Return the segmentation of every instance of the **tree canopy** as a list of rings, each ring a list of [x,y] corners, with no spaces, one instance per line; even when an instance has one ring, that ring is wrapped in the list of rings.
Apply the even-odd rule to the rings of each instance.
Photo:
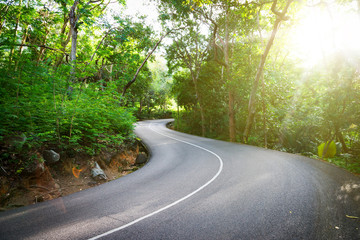
[[[337,155],[331,160],[343,165],[351,164],[351,168],[359,170],[359,107],[359,77],[360,49],[355,42],[344,39],[360,39],[360,31],[355,26],[359,24],[360,8],[355,1],[341,2],[253,1],[203,1],[199,0],[186,1],[187,8],[179,7],[177,2],[164,0],[160,2],[165,9],[163,13],[169,17],[164,20],[187,25],[187,30],[198,28],[196,34],[202,34],[204,39],[208,39],[206,56],[199,66],[199,74],[196,82],[192,81],[191,69],[185,58],[202,52],[190,46],[196,43],[191,33],[184,34],[181,40],[186,44],[180,45],[175,38],[173,43],[167,50],[168,60],[171,64],[174,75],[173,93],[178,105],[185,109],[178,115],[176,125],[181,130],[216,138],[252,144],[316,157],[320,144],[327,151],[327,143],[337,142]],[[180,55],[182,50],[185,57],[176,58],[174,51]],[[166,12],[170,4],[172,11],[171,15]],[[344,27],[350,25],[349,31],[344,32]],[[318,40],[313,41],[315,34]]]
[[[175,117],[175,127],[179,130],[214,138],[249,144],[311,156],[328,157],[336,144],[336,155],[329,159],[359,173],[360,137],[360,50],[359,46],[360,38],[360,6],[357,1],[307,1],[277,0],[270,1],[200,0],[175,1],[171,0],[148,0],[158,8],[158,26],[150,26],[144,16],[128,16],[121,10],[111,14],[110,8],[123,9],[127,1],[94,0],[85,1],[75,0],[13,0],[0,2],[0,101],[1,105],[0,118],[1,166],[12,165],[14,172],[20,173],[39,158],[39,152],[51,148],[69,156],[80,153],[95,155],[108,148],[116,149],[127,141],[134,141],[133,126],[136,120],[147,118],[171,117]]]

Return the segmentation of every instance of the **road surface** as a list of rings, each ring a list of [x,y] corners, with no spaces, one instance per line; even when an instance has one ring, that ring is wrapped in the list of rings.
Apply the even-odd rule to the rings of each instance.
[[[360,178],[330,164],[296,155],[188,135],[167,129],[165,125],[168,120],[138,122],[135,132],[147,145],[151,151],[150,161],[141,169],[117,180],[58,199],[0,213],[0,239],[235,239],[360,239],[360,196]]]

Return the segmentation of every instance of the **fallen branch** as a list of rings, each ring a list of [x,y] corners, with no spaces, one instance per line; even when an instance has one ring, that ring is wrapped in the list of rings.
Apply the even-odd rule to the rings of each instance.
[[[52,191],[51,190],[45,187],[37,185],[30,185],[29,188],[40,188],[48,191]]]

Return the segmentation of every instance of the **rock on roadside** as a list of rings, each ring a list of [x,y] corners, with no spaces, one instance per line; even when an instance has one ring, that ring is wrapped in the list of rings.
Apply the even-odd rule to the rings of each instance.
[[[108,179],[105,173],[100,167],[96,161],[95,163],[95,167],[91,169],[91,174],[93,178],[93,179],[97,180],[104,179],[102,180],[106,180]]]
[[[145,153],[141,153],[136,157],[135,164],[141,164],[146,163],[147,159],[147,157]]]
[[[48,163],[54,163],[59,161],[60,160],[60,156],[59,154],[52,150],[44,150],[43,155],[44,160]]]

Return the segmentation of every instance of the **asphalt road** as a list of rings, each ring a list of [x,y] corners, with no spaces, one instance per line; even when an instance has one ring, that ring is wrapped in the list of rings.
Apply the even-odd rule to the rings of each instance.
[[[148,146],[151,151],[151,159],[143,168],[117,180],[58,199],[0,213],[0,239],[360,239],[360,213],[360,178],[327,163],[295,155],[249,146],[208,139],[171,131],[165,127],[166,120],[138,122],[136,133]]]

